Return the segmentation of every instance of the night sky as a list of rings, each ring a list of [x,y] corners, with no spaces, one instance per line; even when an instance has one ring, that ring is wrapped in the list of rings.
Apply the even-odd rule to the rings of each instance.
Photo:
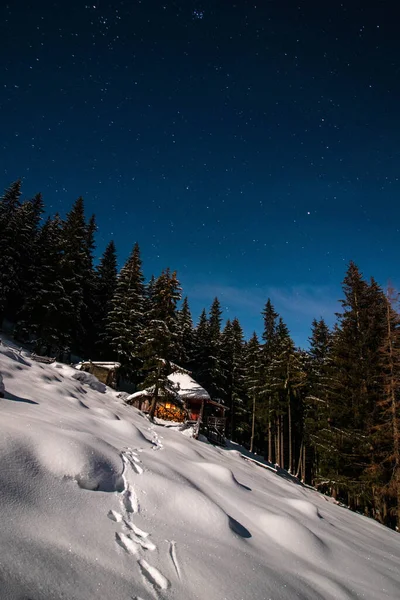
[[[323,2],[192,0],[136,0],[97,2],[23,0],[0,6],[0,123],[0,188],[21,176],[26,197],[41,191],[49,211],[65,214],[79,195],[84,197],[88,214],[96,212],[99,229],[97,238],[99,255],[112,236],[123,264],[136,239],[140,244],[146,277],[168,266],[176,270],[197,320],[200,309],[219,295],[226,317],[238,316],[247,334],[262,328],[260,313],[268,296],[287,323],[296,343],[305,345],[312,318],[323,316],[332,324],[347,263],[353,258],[367,277],[374,275],[382,285],[400,285],[399,247],[400,243],[400,46],[396,2]]]

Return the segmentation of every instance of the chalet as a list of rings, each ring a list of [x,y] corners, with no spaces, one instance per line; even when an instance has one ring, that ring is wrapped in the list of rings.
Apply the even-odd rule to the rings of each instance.
[[[167,398],[160,397],[157,406],[156,417],[166,420],[191,423],[195,424],[204,431],[209,439],[222,443],[224,439],[225,427],[225,413],[226,407],[220,403],[212,400],[207,391],[203,388],[186,372],[175,372],[167,376],[173,391]],[[126,399],[128,403],[145,412],[149,411],[153,395],[153,389],[149,388],[133,394]]]
[[[118,382],[118,370],[121,365],[117,362],[98,362],[89,360],[84,362],[79,363],[76,367],[83,371],[93,374],[97,379],[106,385],[113,388],[117,388]]]

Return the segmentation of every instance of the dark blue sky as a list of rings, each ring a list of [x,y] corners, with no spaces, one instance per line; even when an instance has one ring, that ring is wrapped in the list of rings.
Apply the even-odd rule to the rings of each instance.
[[[383,286],[389,279],[400,284],[398,263],[400,219],[400,46],[395,2],[375,2],[372,8],[361,2],[312,2],[152,0],[117,2],[22,2],[0,6],[1,49],[0,58],[0,188],[23,176],[26,196],[42,190],[49,211],[65,213],[79,194],[84,196],[88,213],[97,213],[99,254],[112,236],[123,263],[136,239],[141,246],[146,277],[168,266],[177,271],[195,316],[218,295],[225,309],[225,317],[239,317],[247,334],[263,326],[260,314],[268,295],[287,323],[297,344],[305,344],[312,318],[323,316],[332,324],[347,263],[353,258],[366,276],[374,275]]]

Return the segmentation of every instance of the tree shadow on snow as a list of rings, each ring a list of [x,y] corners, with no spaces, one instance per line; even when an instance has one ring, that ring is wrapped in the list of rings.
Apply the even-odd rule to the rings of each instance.
[[[30,399],[17,396],[9,392],[5,391],[4,396],[4,400],[8,400],[21,403],[33,404],[34,405],[39,405],[39,403]]]

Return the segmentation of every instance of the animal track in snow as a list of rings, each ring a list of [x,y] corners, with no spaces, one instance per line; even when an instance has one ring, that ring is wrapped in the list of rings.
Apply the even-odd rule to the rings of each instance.
[[[127,513],[139,513],[139,504],[138,499],[133,489],[128,485],[121,494],[122,498],[122,502],[125,509]]]
[[[133,471],[133,464],[136,467],[140,467],[133,460],[133,456],[137,458],[133,451],[129,448],[125,450],[121,454],[124,467],[122,477],[124,485],[124,488],[121,494],[122,503],[124,508],[127,513],[139,513],[139,503],[138,499],[134,490],[128,481],[127,476],[127,471],[130,467]],[[134,473],[139,473],[139,471],[135,469]]]
[[[125,520],[124,519],[124,524],[130,529],[139,537],[143,538],[147,538],[149,535],[150,534],[142,530],[138,527],[132,523]]]
[[[134,536],[133,541],[141,546],[143,549],[153,551],[157,549],[155,544],[149,540],[141,538]],[[132,534],[131,536],[131,540],[132,538]]]
[[[117,532],[115,536],[116,537],[116,541],[124,550],[130,554],[137,555],[138,555],[140,546],[137,544],[129,537],[126,534]]]
[[[143,469],[140,465],[136,463],[132,463],[131,465],[133,469],[137,474],[141,474],[143,473]]]
[[[135,452],[128,448],[122,452],[122,459],[125,465],[129,465],[136,474],[141,474],[143,473],[143,469],[140,465],[139,463],[141,462],[137,455],[136,456]]]
[[[181,575],[179,563],[177,559],[176,550],[176,542],[171,540],[170,544],[169,553],[175,569],[179,580],[181,579]]]
[[[107,515],[109,519],[115,522],[122,522],[123,518],[121,514],[115,511],[111,510],[110,510]]]
[[[158,435],[155,431],[153,427],[150,427],[149,430],[151,432],[151,436],[152,436],[151,442],[153,445],[153,450],[159,450],[163,448],[163,444],[162,444]]]
[[[152,566],[147,563],[144,559],[140,559],[138,562],[141,569],[143,575],[156,589],[167,590],[170,585],[169,581],[159,570]]]
[[[130,448],[127,448],[122,451],[121,456],[124,468],[122,473],[123,489],[118,494],[121,504],[122,510],[122,514],[114,510],[110,510],[107,515],[109,519],[117,523],[121,523],[125,528],[125,532],[115,532],[115,542],[128,554],[135,557],[140,568],[143,577],[147,583],[151,585],[157,596],[159,591],[168,589],[170,582],[158,569],[151,565],[142,557],[144,552],[148,551],[152,552],[157,550],[157,546],[149,539],[149,533],[141,529],[132,522],[132,513],[138,513],[140,508],[137,496],[132,486],[128,480],[129,474],[129,470],[139,476],[143,473],[143,469],[140,465],[141,462],[136,453]],[[170,549],[170,555],[179,580],[181,576],[176,554],[175,542],[171,542]],[[155,434],[153,442],[158,449],[162,447],[156,434]],[[136,600],[140,600],[137,596]]]

